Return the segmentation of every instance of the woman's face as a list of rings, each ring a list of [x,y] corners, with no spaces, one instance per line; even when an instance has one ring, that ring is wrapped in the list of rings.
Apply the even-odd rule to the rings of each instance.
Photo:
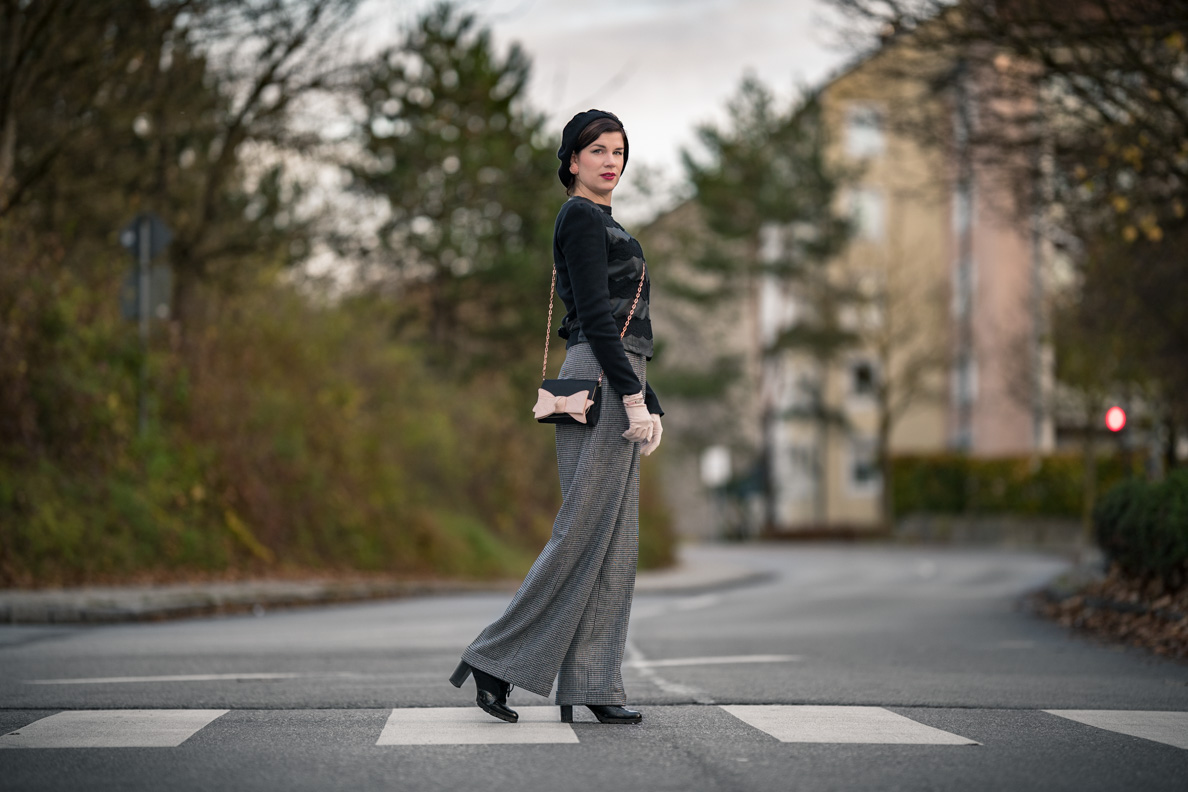
[[[574,195],[582,196],[601,204],[610,205],[612,191],[619,181],[624,163],[624,139],[622,133],[614,131],[603,132],[593,143],[571,157],[570,173],[575,174]]]

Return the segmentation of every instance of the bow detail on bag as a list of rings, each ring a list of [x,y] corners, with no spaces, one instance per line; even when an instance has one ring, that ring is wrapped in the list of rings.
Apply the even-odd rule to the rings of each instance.
[[[587,411],[596,403],[589,398],[589,391],[582,391],[566,396],[556,396],[541,387],[538,391],[538,399],[533,409],[535,418],[539,420],[550,415],[555,415],[567,414],[577,422],[583,424],[587,423]]]

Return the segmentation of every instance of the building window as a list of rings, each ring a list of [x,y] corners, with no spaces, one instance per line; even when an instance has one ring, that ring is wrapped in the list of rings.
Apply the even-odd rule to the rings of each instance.
[[[851,362],[849,375],[850,383],[849,391],[851,396],[866,398],[872,398],[876,395],[877,383],[877,373],[875,365],[871,362],[866,360]]]
[[[878,468],[875,441],[868,439],[855,438],[850,441],[847,457],[847,476],[848,486],[852,494],[863,496],[870,496],[878,493],[881,486],[881,476]]]
[[[883,195],[880,190],[868,187],[856,188],[851,193],[851,205],[852,219],[855,225],[858,237],[868,241],[878,242],[884,240],[885,216],[885,209]]]
[[[866,158],[880,156],[884,150],[884,138],[882,114],[875,106],[862,104],[856,104],[849,107],[846,114],[845,139],[847,155],[856,158]]]

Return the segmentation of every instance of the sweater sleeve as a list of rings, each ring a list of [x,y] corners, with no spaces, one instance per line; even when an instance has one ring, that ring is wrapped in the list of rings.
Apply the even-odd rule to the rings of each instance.
[[[664,412],[656,395],[649,382],[645,388],[645,403],[650,413],[663,416]]]
[[[594,214],[599,209],[574,203],[564,214],[558,228],[558,245],[567,265],[577,317],[583,332],[611,387],[621,396],[639,393],[643,388],[626,355],[611,309],[609,291],[606,231],[601,219]]]

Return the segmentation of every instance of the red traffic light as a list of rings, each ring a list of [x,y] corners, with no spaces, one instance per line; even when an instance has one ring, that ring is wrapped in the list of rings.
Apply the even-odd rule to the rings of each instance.
[[[1108,429],[1113,432],[1117,432],[1122,430],[1126,424],[1127,416],[1123,409],[1117,406],[1113,406],[1105,413],[1105,422]]]

